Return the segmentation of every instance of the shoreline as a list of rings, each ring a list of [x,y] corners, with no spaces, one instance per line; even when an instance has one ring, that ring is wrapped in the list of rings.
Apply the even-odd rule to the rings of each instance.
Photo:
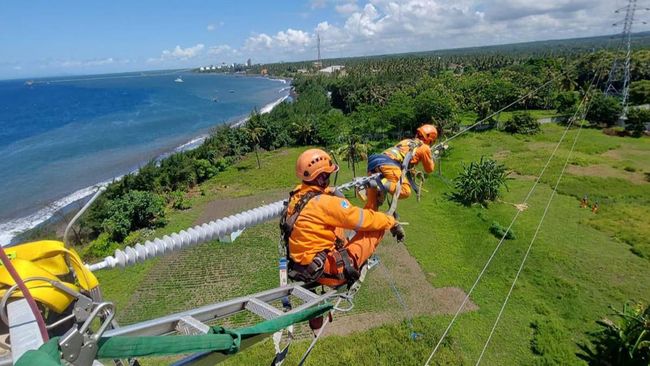
[[[4,247],[17,244],[16,239],[18,239],[29,231],[57,224],[63,218],[57,213],[64,212],[72,206],[83,201],[93,195],[97,189],[104,187],[128,174],[136,173],[140,167],[137,167],[124,174],[97,183],[77,190],[63,197],[54,200],[35,212],[22,217],[10,219],[0,223],[0,245]],[[169,151],[158,155],[154,160],[158,162],[174,154],[195,149],[202,145],[205,140],[209,137],[209,134],[203,133],[192,138],[188,141],[175,147]],[[291,86],[279,89],[279,93],[285,93],[287,94],[265,105],[259,110],[262,115],[270,112],[278,105],[290,97]],[[234,128],[238,128],[244,125],[250,117],[234,117],[229,121],[215,124],[211,128],[224,124]],[[286,84],[289,82],[284,79],[270,79],[274,81],[280,81]]]

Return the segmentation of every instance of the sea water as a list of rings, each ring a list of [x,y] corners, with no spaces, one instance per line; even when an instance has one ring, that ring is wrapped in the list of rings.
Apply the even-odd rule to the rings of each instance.
[[[255,108],[264,112],[287,96],[289,90],[283,80],[218,74],[154,72],[32,80],[0,80],[0,245],[6,245],[17,234],[47,220],[59,209],[92,193],[97,185],[111,181],[162,155],[197,146],[213,127],[222,123],[235,122],[244,118]],[[180,76],[184,82],[174,82]]]

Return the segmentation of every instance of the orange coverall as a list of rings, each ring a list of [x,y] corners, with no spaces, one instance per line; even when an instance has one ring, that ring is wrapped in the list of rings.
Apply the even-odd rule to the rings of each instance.
[[[358,269],[374,252],[387,230],[395,225],[395,219],[381,212],[361,208],[351,205],[348,200],[332,195],[329,189],[325,190],[319,187],[302,184],[296,187],[288,205],[287,214],[292,215],[295,206],[304,194],[310,191],[319,191],[323,193],[311,199],[304,207],[295,223],[289,241],[289,252],[293,261],[302,265],[309,265],[317,254],[325,250],[335,250],[335,242],[337,238],[344,240],[347,249],[354,266]],[[335,275],[342,273],[343,268],[336,266],[336,259],[329,253],[324,265],[324,273]],[[322,278],[317,282],[330,286],[336,286],[346,282],[328,278]],[[345,229],[357,231],[356,235],[348,241],[345,240]]]
[[[413,166],[421,162],[426,173],[433,172],[435,165],[433,160],[430,146],[421,142],[416,139],[404,139],[395,146],[384,151],[383,154],[389,157],[393,160],[402,164],[404,157],[409,151],[409,144],[413,141],[417,141],[420,145],[415,148],[409,165]],[[377,169],[390,184],[388,190],[391,195],[395,193],[402,173],[401,168],[393,165],[382,165]],[[410,182],[405,178],[402,182],[399,199],[409,198],[412,190]],[[376,203],[377,189],[369,189],[367,193],[368,197],[368,202],[365,208],[377,209],[369,204],[371,200]]]

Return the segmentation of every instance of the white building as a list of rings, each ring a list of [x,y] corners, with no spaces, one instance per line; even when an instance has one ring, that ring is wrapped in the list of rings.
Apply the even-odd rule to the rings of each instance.
[[[319,72],[329,74],[343,70],[346,67],[342,65],[333,65],[319,70]]]

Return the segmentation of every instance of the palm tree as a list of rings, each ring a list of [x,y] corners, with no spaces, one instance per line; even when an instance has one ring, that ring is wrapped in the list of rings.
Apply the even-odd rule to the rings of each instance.
[[[315,127],[313,121],[308,118],[301,118],[297,121],[292,123],[292,126],[294,130],[293,133],[296,137],[298,144],[303,145],[310,145],[313,141],[313,136],[315,131]]]
[[[265,131],[265,129],[261,127],[255,127],[252,126],[244,128],[244,130],[253,144],[253,148],[255,153],[258,167],[258,169],[261,169],[261,165],[258,152],[259,148],[260,138]]]
[[[356,135],[349,135],[346,143],[340,146],[336,151],[338,155],[342,155],[344,160],[348,161],[348,167],[351,167],[353,172],[353,176],[356,177],[356,164],[360,161],[367,159],[368,145],[361,142],[360,136]]]

